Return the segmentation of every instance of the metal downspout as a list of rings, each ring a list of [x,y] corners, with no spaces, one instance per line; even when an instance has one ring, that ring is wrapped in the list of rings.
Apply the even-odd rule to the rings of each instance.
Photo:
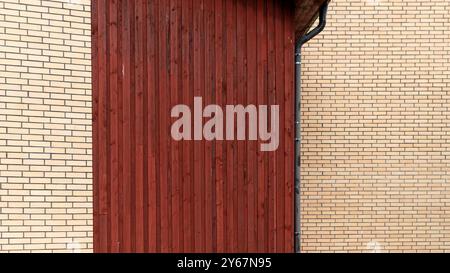
[[[301,52],[302,46],[321,32],[326,27],[326,18],[328,6],[328,2],[321,6],[319,16],[319,22],[318,26],[296,41],[295,50],[295,126],[295,172],[294,176],[295,180],[295,193],[294,197],[295,201],[294,218],[295,224],[294,243],[295,253],[300,253],[301,232],[300,221],[301,214],[300,209],[300,181],[301,163],[300,156],[301,134],[301,59]]]

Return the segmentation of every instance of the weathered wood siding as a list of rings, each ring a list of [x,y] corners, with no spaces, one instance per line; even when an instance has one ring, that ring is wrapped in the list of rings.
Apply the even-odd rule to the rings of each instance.
[[[288,1],[258,0],[93,0],[93,45],[94,171],[94,242],[96,252],[292,252],[293,246],[293,134],[294,78],[293,47],[295,30],[293,4]],[[280,146],[275,152],[260,152],[259,141],[173,141],[170,131],[173,120],[170,115],[172,106],[182,103],[192,106],[194,96],[202,96],[205,104],[280,105]]]

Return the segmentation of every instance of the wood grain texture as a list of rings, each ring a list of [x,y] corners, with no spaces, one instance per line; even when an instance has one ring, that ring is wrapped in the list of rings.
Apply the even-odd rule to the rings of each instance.
[[[294,15],[292,3],[269,0],[93,0],[93,52],[94,194],[94,248],[96,252],[291,252],[293,248],[293,90]],[[173,120],[170,115],[172,107],[178,104],[187,104],[193,109],[193,96],[202,96],[204,105],[216,104],[224,108],[228,104],[280,105],[280,147],[274,152],[260,152],[260,141],[174,141],[169,133]]]

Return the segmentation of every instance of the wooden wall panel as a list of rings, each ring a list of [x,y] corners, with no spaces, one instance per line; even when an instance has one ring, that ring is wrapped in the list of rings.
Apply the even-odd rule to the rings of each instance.
[[[290,1],[256,0],[93,0],[92,15],[93,30],[94,184],[94,247],[96,252],[291,252],[293,248],[293,115],[294,83],[293,44],[295,28],[293,7]],[[170,131],[173,120],[170,115],[172,107],[178,104],[187,104],[193,109],[193,96],[202,96],[204,105],[216,104],[225,108],[226,104],[280,105],[280,146],[275,152],[261,152],[259,141],[173,141]]]

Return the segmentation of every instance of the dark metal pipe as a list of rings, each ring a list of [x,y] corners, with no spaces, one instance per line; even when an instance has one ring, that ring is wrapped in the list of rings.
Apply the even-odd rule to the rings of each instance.
[[[295,193],[294,197],[295,201],[294,217],[295,225],[294,242],[295,252],[300,253],[301,232],[300,221],[301,214],[300,209],[300,180],[301,162],[300,158],[301,130],[301,59],[301,52],[302,46],[321,32],[326,27],[326,18],[328,6],[328,2],[327,2],[321,6],[319,14],[319,22],[318,26],[297,40],[295,51],[295,82],[296,86],[295,91],[295,172],[294,176],[295,180]]]

